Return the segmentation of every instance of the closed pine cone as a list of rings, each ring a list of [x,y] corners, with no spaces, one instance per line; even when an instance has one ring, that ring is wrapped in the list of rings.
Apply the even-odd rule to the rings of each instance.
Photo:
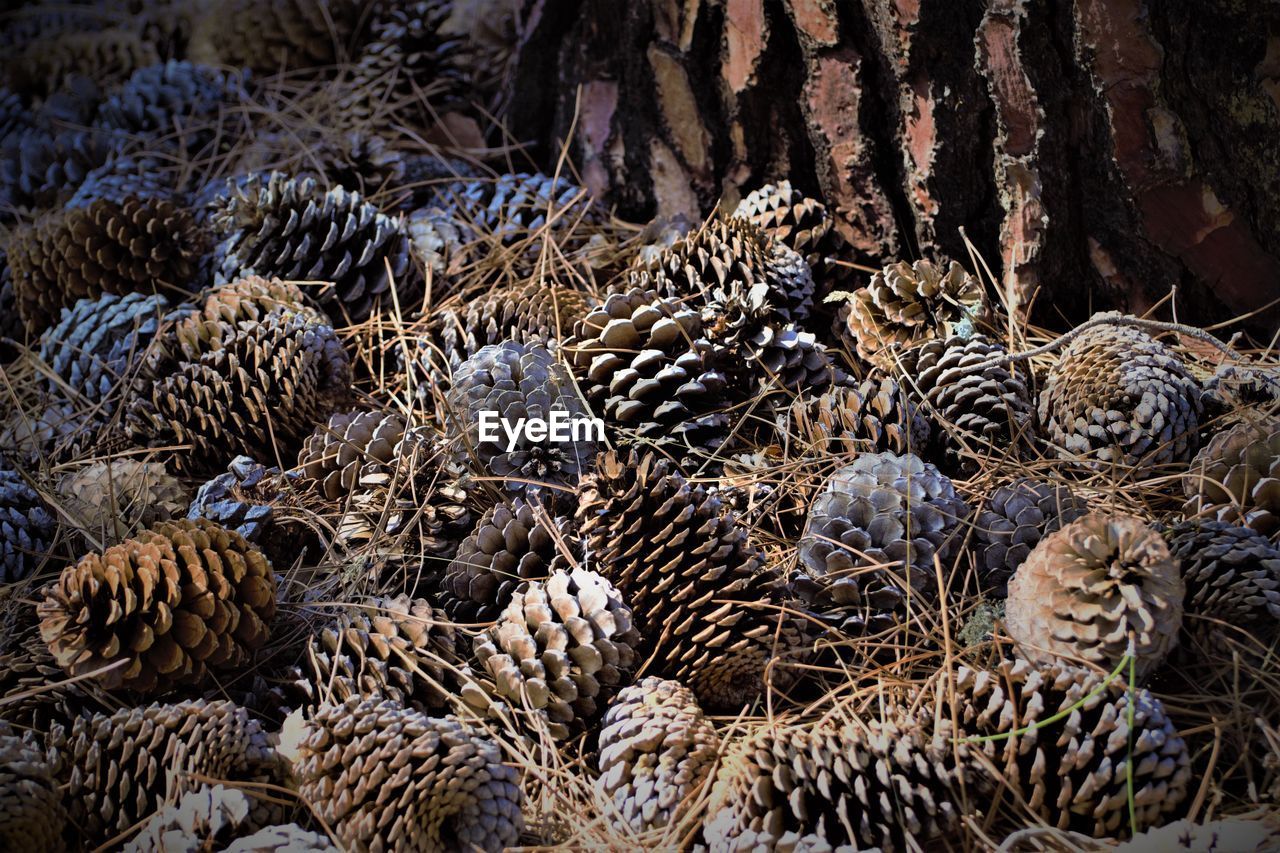
[[[32,739],[19,736],[13,728],[0,722],[0,847],[6,850],[23,850],[61,851],[65,848],[64,833],[66,817],[57,781],[43,751]]]
[[[329,501],[341,501],[357,487],[361,480],[376,472],[390,470],[396,461],[397,451],[406,431],[406,422],[398,414],[374,411],[352,411],[333,415],[326,424],[318,427],[306,441],[298,456],[298,467],[301,471],[300,484],[310,488]]]
[[[140,461],[135,458],[123,457],[107,461],[101,461],[64,475],[57,484],[62,510],[73,520],[85,538],[105,548],[116,545],[155,523],[185,517],[191,494],[181,482],[167,472],[162,463]]]
[[[1006,595],[1008,580],[1043,538],[1087,513],[1087,503],[1073,494],[1065,484],[1040,481],[1029,478],[1020,478],[996,489],[976,517],[974,531],[975,550],[983,587],[1002,597]]]
[[[819,291],[824,293],[851,279],[851,269],[836,262],[840,260],[848,260],[853,251],[840,232],[833,227],[833,218],[823,202],[805,195],[793,187],[788,179],[772,184],[767,184],[745,196],[735,208],[734,216],[746,218],[773,238],[797,252],[806,260]]]
[[[704,715],[692,693],[678,682],[650,676],[620,691],[606,713],[599,738],[599,773],[594,787],[618,811],[605,813],[615,827],[637,833],[679,825],[691,802],[707,780],[719,756],[719,740],[713,724]]]
[[[1081,658],[1109,669],[1115,667],[1126,655],[1132,632],[1137,676],[1142,679],[1156,668],[1176,644],[1183,619],[1184,586],[1179,566],[1160,535],[1136,517],[1097,512],[1084,516],[1042,539],[1009,582],[1005,621],[1007,629],[1028,659],[1048,664],[1060,656],[1068,659]]]
[[[1280,620],[1280,550],[1257,531],[1217,521],[1192,521],[1176,525],[1168,534],[1171,555],[1179,562],[1186,591],[1185,610],[1193,628],[1218,629],[1221,622],[1229,633],[1241,629],[1266,637]]]
[[[151,693],[179,684],[202,682],[209,668],[242,667],[252,652],[265,643],[276,607],[276,582],[265,556],[239,536],[207,520],[162,522],[121,544],[89,555],[65,570],[40,604],[41,633],[59,663],[72,675],[81,675],[121,661],[128,662],[96,677],[104,686]]]
[[[918,453],[925,448],[930,434],[930,424],[907,395],[906,390],[893,379],[872,377],[854,386],[834,387],[817,395],[805,394],[794,401],[781,419],[787,432],[798,445],[795,452],[800,455],[826,453],[840,455],[864,452]]]
[[[505,763],[499,746],[478,729],[454,717],[435,718],[404,708],[393,701],[352,698],[342,705],[324,707],[303,724],[298,744],[282,744],[282,751],[296,750],[293,770],[300,795],[333,830],[344,849],[373,851],[442,849],[498,851],[515,844],[523,828],[522,797],[517,770]]]
[[[1193,460],[1183,483],[1188,500],[1185,510],[1188,515],[1242,524],[1274,539],[1280,534],[1280,419],[1256,423],[1242,423],[1214,437]]]

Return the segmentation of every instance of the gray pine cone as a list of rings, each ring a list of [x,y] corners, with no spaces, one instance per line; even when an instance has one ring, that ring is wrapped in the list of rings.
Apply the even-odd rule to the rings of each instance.
[[[55,538],[57,529],[56,520],[36,491],[29,486],[19,473],[0,463],[0,583],[13,583],[24,579],[34,572],[44,561]]]
[[[1043,537],[1088,513],[1087,503],[1073,494],[1067,485],[1021,478],[995,489],[975,519],[974,540],[981,581],[985,589],[1000,597],[1006,596],[1008,581]]]

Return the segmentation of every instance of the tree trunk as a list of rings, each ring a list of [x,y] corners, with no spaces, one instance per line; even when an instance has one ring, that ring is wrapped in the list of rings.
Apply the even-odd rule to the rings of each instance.
[[[700,215],[770,180],[784,177],[827,202],[843,233],[868,261],[943,254],[969,263],[965,234],[1001,283],[1011,303],[1055,327],[1106,307],[1145,312],[1177,286],[1177,315],[1205,323],[1254,312],[1248,327],[1267,341],[1280,323],[1280,216],[1280,18],[1273,3],[1212,0],[660,0],[620,3],[603,0],[533,0],[518,62],[510,128],[550,162],[566,141],[587,185],[629,217]]]

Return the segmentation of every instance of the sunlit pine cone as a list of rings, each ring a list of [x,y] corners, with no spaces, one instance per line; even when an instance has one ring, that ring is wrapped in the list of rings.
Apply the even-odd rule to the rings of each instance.
[[[333,830],[344,848],[375,851],[406,849],[477,849],[495,852],[516,844],[524,825],[521,810],[523,798],[516,768],[505,762],[500,747],[479,728],[453,717],[435,718],[404,708],[392,701],[352,698],[342,705],[323,707],[303,725],[292,770],[300,795]],[[294,745],[286,742],[281,748],[287,752]]]
[[[1184,491],[1188,499],[1184,511],[1188,515],[1246,525],[1275,540],[1280,534],[1280,420],[1273,419],[1256,423],[1242,423],[1216,436],[1197,454],[1183,480]]]
[[[1132,634],[1135,671],[1139,680],[1154,671],[1176,644],[1183,619],[1184,584],[1179,566],[1160,535],[1137,517],[1096,512],[1083,516],[1042,539],[1014,574],[1009,585],[1004,624],[1026,658],[1048,664],[1059,658],[1082,659],[1110,670],[1126,657]]]
[[[296,824],[283,824],[264,828],[255,833],[233,841],[222,853],[339,853],[339,850],[326,835],[304,829]]]
[[[72,675],[82,675],[122,661],[127,663],[95,676],[103,686],[152,693],[180,684],[199,684],[210,668],[234,668],[244,665],[251,653],[266,642],[276,607],[276,581],[263,554],[240,537],[209,521],[162,522],[121,544],[90,555],[65,569],[40,604],[41,634],[59,663]]]
[[[283,312],[302,317],[316,325],[327,325],[329,321],[325,315],[308,305],[300,288],[291,282],[248,275],[212,289],[206,292],[198,310],[178,320],[174,333],[181,356],[185,360],[194,361],[211,348],[216,348],[222,340],[243,322],[266,323],[271,315]]]
[[[852,278],[850,268],[836,263],[850,258],[851,248],[838,230],[833,227],[833,217],[821,201],[807,196],[792,186],[788,179],[767,184],[743,197],[734,211],[734,216],[746,218],[773,238],[799,253],[807,261],[818,290],[825,293],[835,287],[842,287]]]
[[[1265,816],[1258,818],[1224,818],[1195,824],[1187,820],[1178,820],[1160,827],[1145,829],[1126,842],[1111,848],[1116,853],[1150,853],[1154,851],[1225,851],[1231,850],[1250,851],[1263,851],[1280,847],[1280,829],[1275,822]]]
[[[253,802],[243,791],[218,784],[199,788],[185,793],[176,802],[165,806],[143,824],[141,829],[124,848],[125,853],[200,853],[217,848],[223,848],[238,836],[250,834],[253,830],[250,814]]]
[[[873,377],[855,385],[835,387],[816,395],[805,393],[798,397],[785,412],[778,416],[782,428],[793,443],[796,455],[825,454],[841,455],[865,452],[920,453],[926,448],[930,433],[930,424],[900,385],[894,379]]]
[[[1073,494],[1067,485],[1060,482],[1053,483],[1026,478],[1020,478],[996,489],[976,517],[973,538],[982,587],[1002,597],[1006,595],[1008,580],[1043,538],[1088,513],[1087,502]]]

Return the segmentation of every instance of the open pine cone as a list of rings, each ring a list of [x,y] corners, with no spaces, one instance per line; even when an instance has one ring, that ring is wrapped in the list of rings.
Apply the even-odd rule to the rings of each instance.
[[[902,351],[931,340],[949,338],[955,331],[969,327],[988,312],[983,285],[953,260],[946,267],[924,259],[910,264],[904,261],[888,265],[874,276],[868,285],[857,290],[839,310],[836,331],[855,348],[859,356],[885,369],[893,370],[897,355]]]
[[[182,318],[177,324],[174,335],[181,355],[187,360],[196,360],[216,342],[245,321],[256,323],[266,322],[271,315],[286,312],[293,315],[299,315],[315,325],[328,325],[326,316],[308,305],[300,288],[291,282],[248,275],[207,291],[198,311]]]
[[[710,852],[779,849],[896,851],[927,847],[926,842],[958,827],[961,815],[962,770],[955,761],[957,746],[897,712],[886,719],[847,724],[832,719],[815,725],[776,723],[761,727],[727,749],[713,787],[704,834]]]
[[[1084,516],[1043,538],[1014,574],[1008,586],[1005,621],[1009,633],[1028,659],[1048,664],[1060,656],[1068,659],[1079,658],[1111,669],[1125,658],[1132,632],[1137,676],[1141,679],[1154,670],[1176,644],[1183,617],[1184,584],[1178,564],[1159,534],[1136,517],[1097,512]]]
[[[679,824],[718,760],[720,742],[713,724],[706,718],[691,691],[675,681],[649,677],[619,691],[604,718],[599,738],[599,776],[595,783],[596,790],[617,810],[606,814],[612,824],[638,834]]]
[[[344,704],[324,707],[304,722],[293,763],[299,794],[333,830],[344,848],[375,851],[406,849],[462,849],[499,850],[516,844],[523,827],[521,790],[516,769],[503,761],[502,751],[483,731],[454,717],[435,718],[404,708],[393,701],[352,698]],[[294,744],[282,744],[287,753]]]
[[[32,739],[21,737],[8,724],[0,723],[0,847],[6,850],[24,850],[59,851],[65,849],[64,833],[66,816],[57,782],[43,750]]]
[[[1183,482],[1188,501],[1184,511],[1189,515],[1242,524],[1274,539],[1280,534],[1280,419],[1259,423],[1242,423],[1214,437],[1195,457]]]
[[[972,762],[980,774],[993,773],[992,784],[1007,784],[1019,801],[1052,827],[1083,832],[1098,838],[1115,838],[1128,832],[1127,777],[1132,769],[1136,822],[1143,827],[1155,826],[1177,814],[1193,783],[1189,751],[1159,700],[1144,689],[1127,689],[1122,680],[1102,688],[1103,676],[1090,670],[1062,663],[1039,665],[1020,660],[1002,663],[994,672],[961,667],[955,676],[955,708],[941,708],[941,718],[950,720],[953,710],[959,730],[970,738],[995,738],[983,741],[969,740],[966,748],[983,753],[991,763]],[[1064,716],[1051,723],[1046,721],[1062,712]],[[1127,723],[1132,709],[1133,727]]]
[[[57,524],[54,516],[38,493],[29,485],[18,472],[10,468],[0,458],[0,583],[9,584],[25,579],[43,563],[56,536]]]
[[[1039,422],[1062,459],[1076,460],[1092,466],[1187,463],[1196,449],[1204,393],[1181,359],[1143,331],[1129,326],[1105,324],[1086,329],[1065,349],[1040,390],[1038,409]]]
[[[103,294],[121,295],[133,292],[190,291],[205,242],[190,212],[163,199],[130,199],[119,204],[103,199],[84,207],[51,211],[31,225],[21,226],[11,234],[7,250],[20,312],[30,331],[37,332],[54,322],[62,309],[82,298],[95,298]]]
[[[543,724],[554,739],[563,740],[580,733],[594,724],[615,692],[630,680],[631,670],[638,662],[639,635],[632,623],[632,611],[619,593],[603,576],[578,568],[568,571],[555,571],[544,581],[528,581],[517,589],[496,623],[475,639],[474,652],[484,678],[492,679],[493,693],[518,712],[528,710],[539,720],[526,723],[533,732]]]
[[[200,684],[209,668],[238,668],[266,641],[276,606],[276,581],[264,556],[240,536],[206,520],[162,522],[121,544],[89,555],[65,570],[40,604],[41,634],[60,665],[73,675],[81,675],[121,661],[127,662],[96,677],[104,686],[150,693],[183,683]]]
[[[892,379],[872,377],[855,386],[834,387],[817,395],[805,394],[797,398],[779,419],[783,430],[797,442],[796,453],[802,455],[826,453],[840,455],[867,452],[918,453],[926,447],[930,432],[930,423],[909,398],[905,389]]]
[[[1250,528],[1234,526],[1218,521],[1193,521],[1176,525],[1168,534],[1171,555],[1180,563],[1185,590],[1185,610],[1194,627],[1217,629],[1216,622],[1225,623],[1227,631],[1244,630],[1265,638],[1280,621],[1280,549]],[[1196,616],[1208,621],[1206,625],[1196,626]]]
[[[254,802],[240,790],[219,784],[188,791],[177,802],[165,806],[147,821],[125,848],[125,853],[201,853],[214,849],[223,849],[238,836],[250,834],[253,829],[251,814]]]
[[[680,679],[710,708],[735,710],[764,694],[766,668],[773,657],[794,652],[804,643],[805,623],[783,612],[782,583],[776,572],[764,566],[763,556],[715,493],[690,484],[665,460],[650,453],[625,456],[611,451],[598,456],[595,472],[583,479],[577,518],[595,569],[614,584],[631,605],[647,653],[652,653],[655,674]],[[771,674],[779,685],[791,675],[779,666]]]
[[[98,135],[88,131],[51,131],[42,127],[20,127],[0,137],[0,203],[6,208],[2,218],[10,218],[12,209],[30,208],[40,210],[57,206],[59,202],[74,197],[90,176],[110,158],[108,146]]]
[[[1087,503],[1074,495],[1066,485],[1025,478],[1020,478],[995,490],[975,519],[974,539],[980,577],[983,587],[1001,597],[1006,596],[1008,580],[1043,538],[1088,513]]]
[[[85,539],[106,547],[118,544],[156,523],[184,517],[191,497],[183,483],[167,472],[161,463],[143,462],[129,456],[95,463],[63,475],[57,486],[63,512],[73,520]]]

